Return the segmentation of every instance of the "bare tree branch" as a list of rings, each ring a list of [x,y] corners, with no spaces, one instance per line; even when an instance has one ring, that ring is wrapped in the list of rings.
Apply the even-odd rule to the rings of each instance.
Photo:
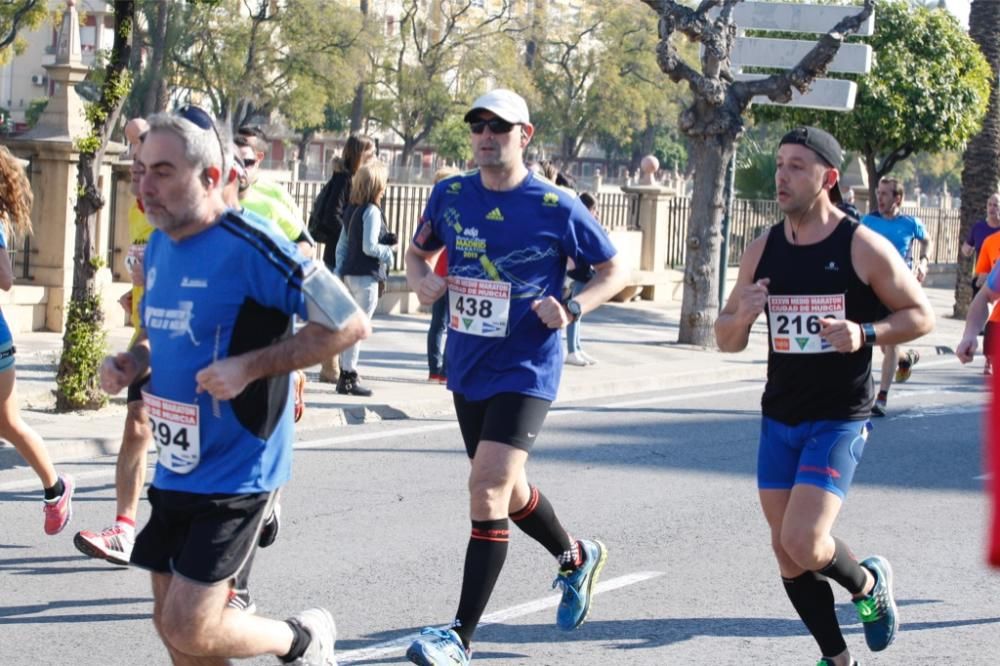
[[[29,12],[38,4],[40,0],[27,0],[20,8],[15,11],[11,18],[11,25],[8,33],[0,41],[0,50],[14,42],[21,27],[21,23]]]

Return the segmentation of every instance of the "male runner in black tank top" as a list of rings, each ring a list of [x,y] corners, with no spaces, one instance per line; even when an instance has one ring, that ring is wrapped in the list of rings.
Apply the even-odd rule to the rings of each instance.
[[[834,137],[817,128],[800,127],[784,136],[778,149],[776,176],[777,198],[785,219],[749,245],[742,258],[737,283],[714,327],[721,351],[735,352],[745,349],[752,324],[763,311],[767,316],[770,345],[758,458],[759,499],[771,532],[773,546],[787,595],[822,651],[821,665],[846,666],[854,664],[838,624],[829,578],[850,592],[865,628],[866,643],[873,652],[885,649],[892,642],[898,622],[892,592],[892,569],[884,558],[876,556],[857,563],[847,545],[830,535],[867,439],[869,411],[872,403],[871,350],[875,343],[899,344],[921,336],[932,329],[935,317],[921,288],[892,246],[884,238],[846,218],[835,206],[841,200],[838,182],[842,151]],[[875,322],[881,301],[892,314]]]

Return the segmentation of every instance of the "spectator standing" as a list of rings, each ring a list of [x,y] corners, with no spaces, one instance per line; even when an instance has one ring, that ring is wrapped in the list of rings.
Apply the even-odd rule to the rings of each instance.
[[[445,384],[447,380],[444,349],[448,310],[447,295],[443,295],[432,304],[431,320],[427,336],[427,350],[429,374],[428,382]],[[446,279],[448,272],[448,258],[446,249],[442,249],[434,268],[435,274]],[[435,184],[447,178],[459,174],[460,170],[454,167],[443,167],[436,172],[434,178]]]
[[[338,165],[329,181],[325,184],[316,199],[309,221],[309,230],[318,243],[324,243],[323,260],[329,270],[336,271],[336,248],[343,229],[351,214],[350,196],[352,179],[360,168],[375,158],[375,144],[369,136],[354,134],[347,139]],[[339,357],[334,357],[321,363],[320,381],[331,383],[339,383],[340,369]]]
[[[580,337],[582,316],[573,320],[567,327],[567,355],[565,360],[566,364],[583,367],[594,365],[598,362],[582,349]],[[571,298],[575,298],[583,289],[595,273],[594,268],[589,265],[575,265],[567,272],[567,276],[572,280],[570,290]],[[595,219],[599,221],[598,208],[597,202],[594,196],[587,191],[580,194],[580,200]]]
[[[380,293],[380,284],[385,282],[394,256],[394,247],[397,242],[396,236],[388,231],[380,204],[387,186],[388,170],[385,164],[379,161],[372,161],[360,168],[352,182],[350,201],[353,207],[351,216],[337,243],[336,273],[341,276],[361,310],[370,318],[374,313]],[[340,373],[336,389],[338,393],[367,397],[372,395],[372,390],[362,385],[357,371],[360,348],[360,341],[344,350],[340,356]]]

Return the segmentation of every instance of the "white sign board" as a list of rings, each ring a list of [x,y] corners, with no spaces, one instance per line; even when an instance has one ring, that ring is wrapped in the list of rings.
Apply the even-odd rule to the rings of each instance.
[[[790,68],[798,64],[805,55],[815,46],[815,42],[785,39],[737,37],[731,55],[732,62],[744,67]],[[831,72],[864,74],[870,71],[872,64],[872,49],[869,45],[849,44],[842,44],[828,68]]]
[[[818,5],[808,4],[792,4],[785,2],[743,2],[734,7],[733,16],[735,24],[742,29],[750,29],[823,34],[829,32],[839,21],[857,14],[862,8],[858,6]],[[871,36],[874,31],[874,12],[855,34],[859,36]]]
[[[740,32],[731,54],[731,64],[737,72],[743,67],[764,67],[778,69],[789,69],[797,65],[806,54],[815,46],[815,42],[800,40],[742,37],[745,30],[796,32],[818,34],[825,34],[843,19],[857,14],[862,9],[857,6],[816,5],[775,2],[744,2],[734,6],[733,19]],[[849,111],[853,108],[857,87],[854,82],[831,79],[817,79],[804,95],[794,91],[791,101],[784,104],[773,102],[764,96],[755,96],[752,103],[788,106],[826,110]],[[873,58],[871,49],[868,45],[842,44],[827,70],[834,72],[864,74],[870,71]],[[874,30],[874,14],[868,18],[855,35],[871,35]],[[736,74],[739,80],[765,78],[757,74]]]
[[[792,98],[788,103],[784,104],[773,102],[765,96],[755,96],[752,100],[752,104],[766,104],[788,106],[821,110],[849,110],[853,108],[857,92],[857,84],[851,81],[832,79],[816,79],[807,93],[803,94],[793,89]],[[766,75],[756,74],[737,74],[736,79],[747,81],[755,79],[766,78]]]

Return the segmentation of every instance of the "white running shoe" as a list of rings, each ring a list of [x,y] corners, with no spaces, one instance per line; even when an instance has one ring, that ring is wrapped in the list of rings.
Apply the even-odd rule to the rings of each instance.
[[[79,531],[74,538],[74,544],[78,550],[89,557],[106,560],[111,563],[121,566],[128,566],[135,539],[134,532],[128,531],[116,524],[97,533],[87,530]]]
[[[590,365],[587,360],[583,357],[582,353],[578,351],[579,352],[568,353],[565,358],[565,364],[582,367]]]
[[[323,608],[313,608],[301,612],[292,617],[311,633],[312,639],[304,654],[291,664],[299,666],[337,666],[334,654],[334,646],[336,638],[336,627],[332,616],[329,611]]]
[[[595,365],[599,362],[583,350],[579,350],[578,353],[583,357],[585,361],[587,361],[588,365]]]

